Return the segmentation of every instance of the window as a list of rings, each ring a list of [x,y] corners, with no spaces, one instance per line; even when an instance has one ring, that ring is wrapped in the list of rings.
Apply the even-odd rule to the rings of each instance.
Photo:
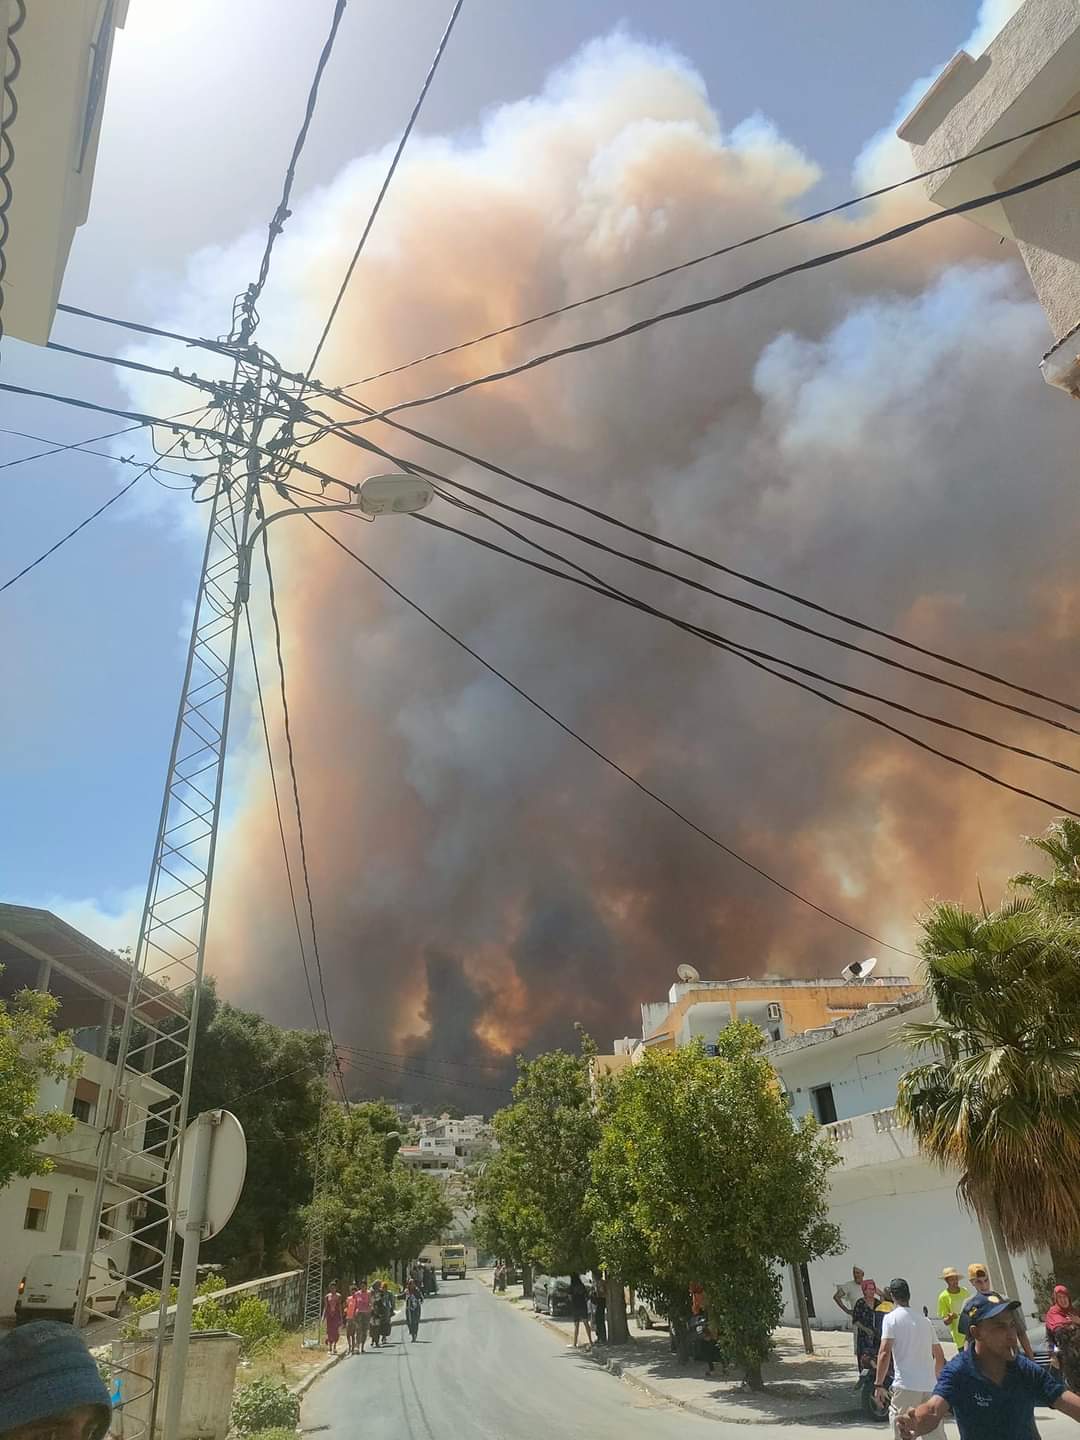
[[[100,1086],[94,1082],[80,1078],[75,1081],[75,1092],[71,1112],[78,1121],[92,1125],[96,1122],[97,1109],[100,1092]]]
[[[831,1083],[810,1089],[811,1101],[816,1119],[823,1125],[837,1122],[837,1113]]]
[[[50,1192],[31,1188],[24,1221],[24,1230],[41,1231],[46,1230],[50,1196]]]

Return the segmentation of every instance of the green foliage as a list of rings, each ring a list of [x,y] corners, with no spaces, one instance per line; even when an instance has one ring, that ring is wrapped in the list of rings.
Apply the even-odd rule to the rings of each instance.
[[[287,1429],[283,1427],[278,1427],[256,1433],[251,1440],[296,1440],[297,1433],[296,1429]]]
[[[593,1182],[585,1205],[603,1264],[662,1300],[673,1321],[685,1319],[689,1283],[700,1280],[707,1293],[710,1323],[722,1351],[743,1368],[750,1386],[761,1385],[761,1368],[781,1312],[779,1267],[838,1251],[840,1234],[827,1218],[827,1177],[838,1156],[811,1120],[793,1126],[771,1066],[760,1056],[761,1034],[754,1025],[740,1021],[720,1032],[716,1058],[707,1057],[700,1044],[668,1053],[649,1052],[641,1064],[626,1069],[604,1090],[602,1135],[592,1163]]]
[[[563,1051],[550,1052],[527,1062],[521,1059],[512,1104],[496,1114],[494,1126],[499,1148],[473,1183],[473,1197],[477,1207],[476,1234],[481,1247],[553,1274],[587,1270],[596,1263],[596,1250],[584,1205],[591,1178],[591,1155],[599,1140],[599,1120],[593,1100],[589,1069],[591,1046],[586,1039],[578,1057]]]
[[[50,1025],[60,1005],[56,997],[42,992],[22,990],[10,1001],[0,1000],[0,1189],[17,1176],[26,1177],[50,1172],[54,1163],[35,1148],[50,1137],[68,1134],[74,1123],[72,1116],[61,1109],[37,1113],[39,1083],[46,1079],[63,1082],[79,1073],[79,1057],[66,1058],[72,1044],[70,1034],[55,1034]]]
[[[231,1427],[239,1436],[248,1436],[279,1429],[294,1432],[300,1421],[300,1400],[289,1393],[286,1385],[263,1378],[252,1382],[236,1392],[231,1410]]]
[[[246,1296],[228,1307],[224,1313],[225,1327],[241,1338],[241,1354],[247,1357],[262,1353],[275,1347],[284,1337],[285,1331],[283,1326],[270,1310],[267,1302],[253,1296]]]
[[[400,1141],[391,1133],[397,1128],[397,1117],[389,1107],[376,1103],[353,1105],[348,1113],[336,1106],[328,1115],[325,1155],[326,1177],[320,1204],[326,1254],[326,1274],[344,1285],[396,1260],[414,1259],[424,1245],[435,1240],[451,1225],[453,1214],[440,1185],[431,1176],[408,1169],[395,1158]],[[309,1212],[301,1211],[302,1222]]]
[[[960,1195],[988,1224],[998,1223],[1008,1248],[1019,1251],[1042,1243],[1062,1250],[1080,1244],[1080,1190],[1061,1179],[1078,1173],[1080,1152],[1080,919],[1060,899],[1038,899],[1034,877],[1030,877],[1033,894],[981,915],[949,903],[935,905],[923,921],[922,951],[927,985],[937,1013],[935,1021],[905,1026],[902,1038],[930,1057],[899,1079],[897,1112],[931,1160],[960,1172]]]
[[[161,1294],[158,1290],[149,1289],[130,1300],[122,1331],[125,1339],[136,1339],[140,1333],[139,1320],[148,1314],[156,1314],[160,1308]],[[210,1298],[204,1298],[192,1310],[192,1329],[198,1331],[231,1328],[227,1311],[220,1303]],[[226,1287],[226,1281],[220,1274],[210,1273],[196,1286],[195,1297],[212,1297]],[[172,1285],[169,1290],[168,1304],[175,1305],[178,1294],[178,1286]]]

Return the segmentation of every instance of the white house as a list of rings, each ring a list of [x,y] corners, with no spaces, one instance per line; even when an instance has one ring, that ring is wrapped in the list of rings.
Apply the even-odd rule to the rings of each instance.
[[[106,1059],[112,1024],[119,1023],[129,984],[130,966],[126,960],[92,941],[48,911],[0,903],[0,999],[9,999],[23,987],[48,991],[61,1001],[55,1027],[72,1032],[81,1072],[76,1079],[58,1083],[46,1080],[39,1088],[38,1111],[60,1109],[75,1116],[70,1133],[49,1140],[39,1148],[56,1166],[48,1174],[16,1179],[0,1192],[0,1317],[12,1315],[19,1282],[32,1255],[59,1249],[84,1249],[88,1243],[99,1128],[116,1092],[116,1067]],[[148,1189],[161,1181],[161,1165],[142,1155],[129,1163],[138,1168],[120,1177],[126,1188],[106,1187],[106,1204],[122,1201],[129,1190]],[[128,1100],[134,1113],[172,1097],[157,1083],[132,1071]],[[109,1254],[124,1274],[148,1261],[131,1255],[132,1241],[117,1243],[114,1235],[109,1241]],[[127,1203],[125,1227],[132,1228],[143,1218],[137,1198]],[[152,1021],[169,1012],[148,1001],[139,1014]]]
[[[0,0],[0,72],[8,77],[17,108],[13,122],[4,126],[14,156],[7,177],[10,187],[3,318],[6,333],[43,345],[48,339],[73,238],[87,218],[106,86],[115,31],[124,24],[129,0],[26,0],[24,20],[16,27],[20,9],[15,0]]]
[[[1080,9],[1075,0],[1026,0],[978,58],[959,51],[896,132],[909,145],[920,172],[1080,110]],[[970,212],[967,218],[1018,244],[1055,342],[1043,359],[1044,378],[1075,396],[1080,395],[1080,170],[1041,186]],[[1070,119],[1022,142],[1007,144],[977,159],[945,169],[926,181],[929,197],[942,208],[1011,187],[1059,169],[1078,158],[1080,120]]]
[[[953,1265],[964,1275],[970,1262],[983,1261],[996,1284],[1003,1285],[1002,1267],[989,1234],[957,1201],[955,1175],[944,1173],[921,1157],[911,1136],[897,1124],[894,1111],[899,1076],[918,1060],[909,1048],[899,1043],[898,1032],[903,1023],[930,1019],[934,1011],[922,995],[849,1017],[768,1046],[765,1052],[788,1091],[793,1118],[811,1113],[826,1126],[839,1148],[841,1161],[831,1178],[830,1215],[844,1233],[844,1254],[812,1263],[806,1276],[813,1323],[818,1328],[842,1328],[848,1323],[831,1298],[839,1282],[850,1281],[853,1263],[883,1286],[896,1275],[908,1279],[915,1305],[926,1305],[934,1316],[943,1267]],[[1051,1264],[1047,1253],[1011,1256],[1025,1315],[1034,1314],[1034,1299],[1027,1273],[1033,1264],[1045,1272]],[[795,1297],[785,1283],[785,1323],[798,1324]]]

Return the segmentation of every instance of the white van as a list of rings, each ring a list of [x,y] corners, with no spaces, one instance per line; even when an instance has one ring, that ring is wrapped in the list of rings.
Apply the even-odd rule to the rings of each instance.
[[[84,1256],[80,1251],[59,1251],[39,1254],[31,1258],[19,1286],[15,1307],[16,1325],[40,1319],[73,1321]],[[110,1256],[98,1254],[93,1257],[90,1278],[90,1292],[97,1310],[106,1310],[117,1316],[121,1313],[126,1290],[125,1279]]]

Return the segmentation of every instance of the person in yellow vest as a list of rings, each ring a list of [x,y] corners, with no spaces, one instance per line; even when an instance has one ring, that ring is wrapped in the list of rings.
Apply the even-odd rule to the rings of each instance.
[[[964,1302],[973,1292],[962,1285],[959,1271],[954,1267],[948,1266],[941,1273],[947,1287],[938,1296],[938,1314],[949,1330],[958,1350],[962,1349],[965,1343],[959,1329],[959,1320]]]

